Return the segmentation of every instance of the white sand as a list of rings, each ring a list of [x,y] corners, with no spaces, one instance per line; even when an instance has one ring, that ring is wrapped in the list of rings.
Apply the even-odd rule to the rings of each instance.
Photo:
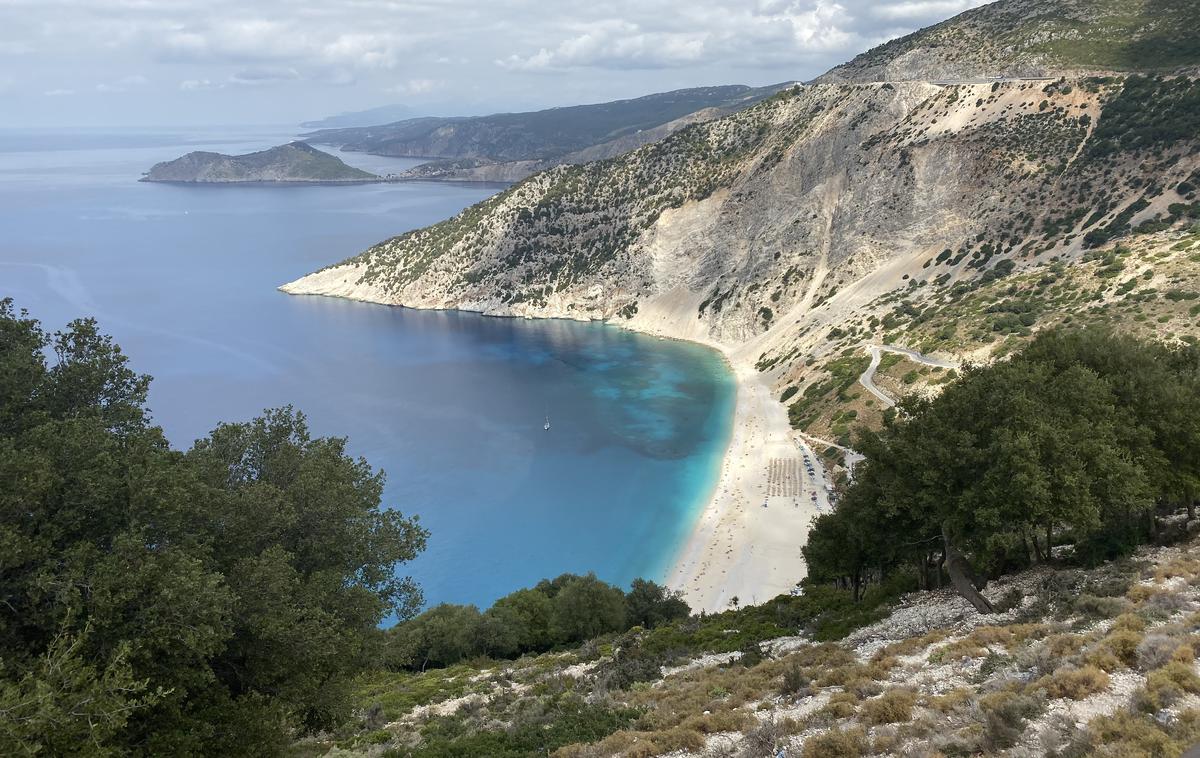
[[[815,456],[790,428],[785,409],[751,365],[735,367],[738,383],[732,436],[716,489],[668,575],[668,586],[682,592],[693,611],[718,612],[732,607],[734,597],[740,605],[758,604],[791,590],[806,573],[800,550],[818,508],[809,497],[816,490],[820,507],[828,508],[822,471]],[[806,451],[813,462],[817,477],[808,477],[801,459],[798,464],[802,485],[797,497],[767,496],[769,467],[772,459],[800,460]]]

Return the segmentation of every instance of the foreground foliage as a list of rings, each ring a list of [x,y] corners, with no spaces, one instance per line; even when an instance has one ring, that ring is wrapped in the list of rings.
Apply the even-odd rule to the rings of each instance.
[[[1044,333],[1008,361],[968,369],[936,399],[909,397],[901,403],[902,414],[886,422],[881,432],[862,432],[858,447],[866,455],[836,512],[819,517],[804,549],[811,583],[835,582],[859,594],[863,586],[905,567],[915,570],[926,587],[939,583],[943,566],[958,590],[981,610],[993,610],[976,589],[985,582],[978,573],[996,574],[1050,560],[1055,550],[1068,545],[1074,558],[1088,563],[1122,555],[1160,535],[1160,515],[1182,505],[1192,510],[1200,485],[1200,350],[1115,336],[1099,330],[1060,330]]]
[[[5,299],[0,302],[0,643],[0,752],[9,755],[220,755],[277,753],[297,730],[316,730],[342,723],[349,714],[350,680],[362,668],[377,625],[388,614],[410,615],[420,603],[419,588],[393,571],[424,548],[426,534],[415,521],[380,507],[383,475],[345,454],[345,439],[310,437],[303,415],[284,407],[246,424],[223,424],[185,453],[172,450],[145,407],[150,378],[131,371],[121,350],[85,319],[52,336]]]

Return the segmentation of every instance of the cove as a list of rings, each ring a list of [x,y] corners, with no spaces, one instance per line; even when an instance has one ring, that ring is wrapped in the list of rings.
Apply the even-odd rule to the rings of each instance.
[[[154,185],[135,182],[149,165],[197,148],[241,153],[287,141],[286,131],[229,132],[0,134],[0,291],[52,329],[89,314],[131,354],[134,368],[154,376],[150,400],[153,415],[177,447],[186,447],[221,421],[246,420],[267,407],[291,404],[308,414],[314,434],[348,436],[351,451],[387,472],[386,504],[419,516],[432,535],[427,552],[404,570],[421,582],[428,602],[488,603],[504,593],[566,571],[588,572],[623,586],[637,576],[661,579],[713,488],[730,432],[735,383],[721,356],[706,347],[640,335],[602,324],[488,318],[469,313],[417,311],[323,298],[286,296],[274,287],[388,237],[442,219],[496,191],[496,187],[426,183],[307,187]],[[343,155],[347,162],[375,170],[412,165],[398,159]]]

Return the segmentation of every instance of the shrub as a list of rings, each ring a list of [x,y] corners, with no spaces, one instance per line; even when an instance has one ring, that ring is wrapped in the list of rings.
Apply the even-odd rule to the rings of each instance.
[[[916,701],[916,695],[912,691],[904,689],[892,689],[885,692],[877,698],[864,702],[860,711],[860,717],[865,723],[873,725],[908,722],[911,718],[912,708]]]
[[[784,670],[779,693],[786,696],[807,696],[811,691],[810,685],[811,681],[800,664],[796,661],[792,661]]]
[[[1044,707],[1043,701],[1036,697],[1011,691],[1001,691],[984,696],[979,703],[979,709],[984,721],[985,739],[989,747],[994,750],[1010,747],[1017,742],[1024,730],[1025,721],[1041,713]]]
[[[1081,700],[1091,695],[1104,690],[1109,686],[1109,678],[1106,673],[1091,665],[1080,668],[1063,669],[1037,681],[1032,687],[1045,691],[1048,697],[1054,699],[1066,698],[1074,700]]]
[[[1162,667],[1172,660],[1176,652],[1180,647],[1180,641],[1167,635],[1161,634],[1152,634],[1146,636],[1136,649],[1138,667],[1143,671],[1148,671]]]
[[[1109,653],[1117,659],[1122,665],[1131,667],[1135,665],[1137,660],[1137,649],[1143,638],[1139,632],[1118,628],[1107,636],[1101,643],[1101,650]]]
[[[1140,709],[1153,713],[1170,706],[1188,693],[1195,694],[1200,693],[1200,678],[1191,666],[1178,662],[1172,662],[1151,672],[1147,676],[1145,688],[1135,700]]]
[[[852,692],[847,691],[833,694],[826,705],[818,713],[820,717],[835,720],[852,717],[856,712],[858,705],[858,697]]]
[[[834,729],[806,740],[803,746],[802,758],[859,758],[867,752],[867,743],[865,731],[859,727],[845,730]]]
[[[1181,593],[1169,592],[1158,592],[1148,597],[1142,604],[1142,610],[1146,613],[1156,616],[1166,618],[1188,606],[1188,598]]]
[[[1120,597],[1101,597],[1089,594],[1084,594],[1078,597],[1073,605],[1076,611],[1090,617],[1103,619],[1114,618],[1126,612],[1130,607],[1129,601]]]

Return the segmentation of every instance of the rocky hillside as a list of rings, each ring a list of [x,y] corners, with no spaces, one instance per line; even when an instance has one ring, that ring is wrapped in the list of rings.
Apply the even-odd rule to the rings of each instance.
[[[753,105],[781,89],[782,85],[758,88],[735,85],[689,89],[606,103],[476,117],[410,119],[382,126],[318,131],[305,136],[312,141],[375,154],[436,159],[406,174],[406,178],[503,181],[516,181],[553,166],[612,157],[660,139],[690,124],[710,120]]]
[[[296,745],[296,755],[489,756],[552,755],[561,758],[684,756],[847,758],[858,756],[1178,756],[1200,738],[1200,543],[1145,549],[1131,559],[1087,571],[1062,564],[1000,579],[985,591],[1002,612],[983,616],[950,590],[910,594],[872,623],[866,623],[835,643],[798,630],[783,605],[691,619],[676,626],[597,640],[577,650],[506,662],[479,662],[423,673],[379,672],[360,681],[357,719],[339,732]]]
[[[459,308],[497,315],[605,319],[640,330],[716,344],[741,367],[755,367],[790,410],[793,426],[845,447],[852,423],[878,422],[887,406],[857,382],[871,364],[870,345],[908,346],[938,353],[946,365],[1003,355],[1016,339],[1048,324],[1100,320],[1171,339],[1196,338],[1192,312],[1173,299],[1160,310],[1149,301],[1192,291],[1183,281],[1197,273],[1190,256],[1171,249],[1193,238],[1200,218],[1200,78],[1095,71],[1040,80],[832,82],[795,86],[737,114],[684,128],[664,139],[615,158],[546,170],[445,222],[382,242],[366,252],[282,287],[286,292],[331,295],[420,308]],[[954,373],[892,353],[877,366],[887,395],[935,388]],[[1006,19],[1020,29],[1037,2],[1006,0],[957,17],[926,34]],[[1112,30],[1111,14],[1076,21],[1077,39],[1094,41]],[[1106,0],[1055,4],[1061,12],[1116,13]],[[1197,26],[1163,27],[1184,51],[1200,37]],[[1164,19],[1195,9],[1190,3],[1158,3]],[[974,55],[977,39],[968,36],[949,48]],[[1123,269],[1153,270],[1148,279],[1130,282]]]
[[[1195,29],[1200,28],[1200,6],[1191,0],[1008,0],[979,7],[936,25],[876,47],[823,76],[820,81],[959,80],[986,77],[1036,77],[1083,71],[1172,71],[1200,64],[1200,42]]]
[[[262,151],[236,156],[200,151],[191,152],[177,159],[154,165],[141,181],[154,182],[212,183],[271,182],[287,183],[380,181],[380,177],[348,165],[338,158],[301,142],[294,142]]]
[[[736,344],[770,333],[766,346],[806,337],[810,345],[821,325],[833,324],[885,292],[908,285],[905,276],[949,274],[948,282],[979,278],[1004,258],[1026,265],[1049,258],[1077,259],[1092,242],[1119,234],[1183,201],[1200,162],[1196,154],[1199,81],[1103,77],[948,86],[919,82],[798,86],[733,116],[689,128],[617,159],[547,170],[445,222],[386,241],[363,254],[285,287],[287,291],[337,295],[417,307],[462,308],[495,314],[620,319],[636,327]],[[922,267],[929,258],[939,259],[933,272]]]

